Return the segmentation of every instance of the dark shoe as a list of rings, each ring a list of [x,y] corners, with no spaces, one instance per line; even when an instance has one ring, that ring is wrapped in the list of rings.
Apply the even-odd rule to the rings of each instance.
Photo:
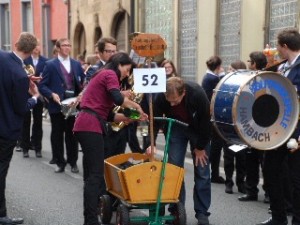
[[[209,223],[208,216],[206,216],[202,214],[197,217],[198,218],[198,222],[197,225],[209,225]]]
[[[252,195],[246,194],[237,198],[239,199],[237,200],[242,201],[257,201],[258,198],[257,195]]]
[[[246,190],[244,184],[240,185],[238,185],[238,192],[243,193],[241,194],[246,194]]]
[[[229,194],[233,194],[233,190],[232,185],[227,185],[229,184],[225,185],[225,193]]]
[[[77,165],[75,165],[71,167],[71,172],[74,173],[79,173],[79,169],[78,169]]]
[[[59,166],[55,169],[55,173],[63,173],[65,169],[63,168],[65,167],[59,167]]]
[[[225,183],[225,179],[223,177],[219,176],[217,177],[211,177],[211,183],[224,184]]]
[[[13,225],[16,224],[23,224],[24,221],[23,218],[14,218],[4,217],[0,217],[0,224],[4,225],[5,224]]]
[[[49,162],[49,164],[56,164],[57,160],[55,159],[51,159]]]
[[[24,158],[28,158],[29,156],[28,151],[24,150],[23,151],[23,156]]]
[[[256,224],[259,225],[287,225],[288,223],[288,221],[282,222],[277,221],[272,219],[272,217],[269,218],[269,219],[263,222]]]
[[[38,158],[42,158],[42,156],[41,151],[36,151],[36,157]]]

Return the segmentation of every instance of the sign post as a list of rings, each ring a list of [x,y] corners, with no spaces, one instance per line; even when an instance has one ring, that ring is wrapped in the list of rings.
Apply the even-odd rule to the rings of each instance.
[[[150,132],[151,152],[151,156],[150,160],[153,161],[154,159],[154,145],[153,114],[153,100],[152,93],[166,92],[166,77],[164,68],[151,68],[151,64],[153,57],[159,55],[163,53],[167,47],[166,43],[162,37],[158,34],[142,33],[134,33],[133,36],[134,36],[131,42],[131,46],[134,51],[139,55],[146,58],[146,62],[148,65],[148,69],[134,69],[135,91],[139,93],[149,93],[149,108],[150,116],[149,120]]]

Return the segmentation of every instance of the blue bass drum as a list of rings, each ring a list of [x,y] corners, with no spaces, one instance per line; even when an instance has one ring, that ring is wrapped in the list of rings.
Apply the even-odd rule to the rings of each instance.
[[[231,73],[227,75],[219,82],[214,91],[211,102],[211,112],[213,124],[221,137],[231,144],[245,144],[251,147],[262,150],[270,150],[278,147],[285,143],[291,136],[297,124],[299,115],[299,104],[296,89],[288,79],[278,73],[270,72],[256,72],[244,70]]]

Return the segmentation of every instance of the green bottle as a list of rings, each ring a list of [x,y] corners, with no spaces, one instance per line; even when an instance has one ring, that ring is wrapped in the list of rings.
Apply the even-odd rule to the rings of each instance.
[[[140,118],[140,114],[136,109],[132,108],[126,108],[123,110],[123,114],[127,117],[131,119],[136,120]]]

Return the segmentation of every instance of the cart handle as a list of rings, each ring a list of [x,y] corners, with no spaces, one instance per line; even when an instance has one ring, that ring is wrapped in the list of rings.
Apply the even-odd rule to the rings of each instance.
[[[154,120],[159,120],[168,121],[172,120],[170,121],[177,123],[186,127],[190,126],[188,124],[172,118],[164,117],[154,117]]]

